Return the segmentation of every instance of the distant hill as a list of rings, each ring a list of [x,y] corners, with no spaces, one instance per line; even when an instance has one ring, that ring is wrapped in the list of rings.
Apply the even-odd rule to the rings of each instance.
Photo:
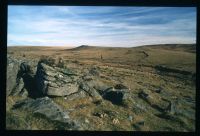
[[[151,48],[156,49],[154,48],[161,49],[170,50],[179,51],[183,51],[187,52],[196,53],[196,44],[159,44],[155,45],[151,45],[139,46],[139,48],[142,47],[149,48]],[[134,48],[136,47],[131,47]]]
[[[159,44],[155,45],[147,45],[135,47],[128,47],[130,48],[124,47],[108,47],[96,46],[82,45],[75,48],[69,49],[65,49],[71,51],[87,50],[96,49],[94,50],[101,49],[111,50],[126,49],[131,49],[142,48],[140,49],[145,48],[160,49],[170,50],[179,51],[183,51],[187,52],[196,53],[196,44]]]
[[[67,50],[73,50],[71,51],[75,50],[74,51],[86,49],[95,48],[95,47],[87,45],[83,45],[70,49]]]

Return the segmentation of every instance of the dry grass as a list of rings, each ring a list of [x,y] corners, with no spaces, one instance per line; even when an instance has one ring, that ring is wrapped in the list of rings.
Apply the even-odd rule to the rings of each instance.
[[[143,89],[147,91],[152,98],[152,103],[157,104],[161,102],[161,97],[166,97],[171,100],[173,95],[181,99],[184,96],[189,96],[194,99],[196,94],[194,84],[191,84],[189,79],[185,81],[171,76],[163,75],[159,75],[154,68],[155,65],[164,65],[168,67],[187,71],[196,72],[196,55],[197,54],[185,51],[182,47],[172,50],[168,47],[156,46],[149,47],[127,48],[87,48],[83,50],[65,50],[65,48],[39,47],[20,47],[8,48],[10,54],[18,58],[23,58],[23,53],[27,59],[38,60],[40,59],[41,55],[61,57],[64,59],[66,67],[70,68],[81,74],[87,73],[90,68],[98,65],[100,73],[99,80],[103,83],[109,86],[113,86],[118,83],[122,83],[130,89],[130,93],[136,97],[135,101],[142,104],[148,108],[148,111],[138,114],[133,110],[131,106],[126,107],[114,105],[109,101],[105,100],[99,105],[94,104],[93,100],[89,97],[67,101],[63,97],[53,98],[53,100],[65,110],[76,109],[70,112],[70,117],[83,123],[86,130],[106,130],[110,131],[115,130],[138,130],[132,126],[143,120],[144,120],[145,125],[140,127],[140,131],[182,131],[195,130],[194,121],[186,119],[179,119],[188,124],[185,126],[181,125],[181,123],[159,118],[155,114],[159,113],[142,100],[138,99],[137,97],[139,90]],[[7,127],[11,129],[26,129],[26,124],[24,124],[22,120],[28,121],[30,123],[31,129],[57,129],[62,128],[59,124],[55,124],[46,119],[32,115],[22,111],[16,111],[23,116],[23,119],[16,120],[14,124],[10,122]],[[15,102],[22,98],[16,97],[8,97],[6,105],[7,111],[7,119],[8,121],[16,118],[15,113],[10,111],[10,109]],[[106,112],[115,113],[111,114],[106,117],[102,118],[94,115],[95,112]],[[158,87],[162,87],[165,94],[158,94],[153,91]],[[112,119],[118,119],[120,123],[118,124],[113,124]],[[149,55],[146,59],[141,51],[144,51]],[[131,123],[128,119],[129,115],[133,116],[133,120]],[[179,108],[190,108],[189,106],[183,105]],[[90,123],[84,123],[86,118]],[[19,127],[14,126],[19,123]],[[169,93],[169,97],[165,95]],[[100,58],[102,54],[103,59]]]

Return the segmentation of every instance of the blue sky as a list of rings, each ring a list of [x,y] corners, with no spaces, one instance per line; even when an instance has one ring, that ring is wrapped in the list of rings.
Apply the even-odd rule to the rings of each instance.
[[[8,6],[8,46],[13,45],[51,46],[77,46],[81,45],[102,46],[131,47],[143,45],[158,44],[183,43],[196,43],[196,8],[192,7],[122,7],[78,6]]]

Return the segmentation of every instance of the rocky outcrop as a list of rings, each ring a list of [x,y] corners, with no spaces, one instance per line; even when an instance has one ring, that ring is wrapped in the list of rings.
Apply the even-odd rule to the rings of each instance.
[[[73,74],[58,68],[57,69],[47,65],[43,63],[38,63],[38,65],[36,75],[36,79],[38,90],[44,94],[44,95],[53,96],[66,96],[78,92],[79,86],[76,82],[76,78]]]
[[[34,70],[35,72],[34,66],[34,62],[29,61],[29,62],[25,60],[19,60],[9,57],[8,56],[7,63],[7,95],[16,95],[25,96],[32,95],[30,94],[37,90],[35,90],[33,91],[35,85],[34,82]]]
[[[21,62],[15,59],[10,58],[12,57],[7,57],[7,76],[6,91],[6,95],[9,95],[13,89],[16,85],[16,79],[19,69],[20,63]]]
[[[44,97],[42,98],[38,98],[34,100],[35,99],[26,99],[19,101],[13,106],[12,110],[19,108],[31,111],[32,111],[34,115],[39,114],[43,115],[50,120],[54,121],[58,121],[59,122],[64,123],[65,126],[69,128],[67,129],[78,130],[81,128],[78,122],[74,121],[69,117],[68,113],[67,113],[64,111],[55,103],[48,97]]]

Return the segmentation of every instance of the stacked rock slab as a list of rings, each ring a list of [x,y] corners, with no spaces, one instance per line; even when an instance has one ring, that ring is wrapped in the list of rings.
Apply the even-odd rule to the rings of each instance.
[[[43,63],[38,63],[37,71],[36,74],[36,78],[37,86],[38,90],[42,92],[44,95],[53,96],[67,96],[71,94],[77,93],[79,91],[79,87],[76,81],[73,80],[75,79],[72,74],[63,73],[63,72],[56,69]]]

